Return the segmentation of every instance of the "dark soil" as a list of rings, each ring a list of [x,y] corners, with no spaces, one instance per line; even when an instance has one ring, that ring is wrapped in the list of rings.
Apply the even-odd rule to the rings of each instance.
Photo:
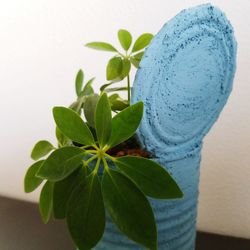
[[[137,156],[147,158],[151,158],[150,153],[143,149],[142,149],[140,145],[135,137],[132,137],[132,138],[122,143],[111,149],[107,151],[108,154],[112,156],[119,157],[129,155],[133,156]]]

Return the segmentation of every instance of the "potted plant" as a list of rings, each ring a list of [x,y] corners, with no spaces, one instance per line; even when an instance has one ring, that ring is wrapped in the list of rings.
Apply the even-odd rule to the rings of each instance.
[[[35,161],[27,171],[24,182],[25,192],[32,192],[42,183],[44,184],[41,191],[39,203],[39,209],[43,222],[47,223],[53,214],[54,219],[65,219],[71,236],[75,244],[80,250],[91,249],[95,247],[101,239],[105,230],[106,217],[109,216],[120,231],[137,244],[153,250],[157,249],[157,229],[153,211],[147,197],[158,199],[171,199],[180,198],[184,195],[175,181],[163,166],[155,161],[150,153],[141,147],[136,136],[136,132],[143,116],[143,102],[140,101],[132,105],[130,101],[131,96],[130,75],[131,65],[138,67],[145,49],[153,37],[150,33],[141,34],[132,47],[132,35],[126,30],[118,30],[118,36],[123,52],[118,51],[115,47],[110,44],[102,42],[93,42],[85,45],[90,48],[112,52],[114,56],[109,60],[106,70],[106,77],[108,82],[101,86],[99,93],[95,93],[92,86],[94,77],[84,84],[84,74],[82,70],[78,72],[75,81],[75,88],[77,99],[68,107],[53,107],[53,115],[56,126],[56,136],[58,143],[57,147],[45,140],[39,141],[32,150],[31,157]],[[120,98],[119,91],[127,91],[127,99]],[[126,86],[114,87],[117,83],[126,80]]]
[[[99,42],[88,43],[87,47],[111,52],[115,55],[109,60],[106,70],[107,83],[101,86],[100,93],[94,93],[92,86],[93,78],[83,84],[83,71],[79,71],[76,78],[76,85],[77,100],[68,108],[55,106],[53,114],[56,125],[57,148],[47,141],[41,141],[36,144],[31,155],[36,162],[28,169],[25,178],[25,192],[32,192],[44,181],[44,185],[41,192],[39,206],[43,221],[47,223],[52,212],[56,219],[66,219],[70,234],[78,249],[115,250],[137,250],[142,248],[168,250],[194,250],[195,246],[199,172],[203,139],[217,119],[231,92],[236,65],[236,43],[231,25],[223,12],[209,4],[204,4],[181,12],[167,23],[155,37],[147,33],[140,36],[131,47],[132,37],[127,30],[118,31],[118,37],[124,51],[120,52],[113,46],[107,43]],[[131,97],[130,71],[131,65],[138,67]],[[127,99],[120,98],[119,91],[127,91]],[[126,80],[126,86],[114,87],[118,82]]]

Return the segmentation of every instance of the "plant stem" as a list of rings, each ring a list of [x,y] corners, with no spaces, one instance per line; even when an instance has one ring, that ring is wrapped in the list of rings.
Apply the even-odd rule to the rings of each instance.
[[[128,93],[128,102],[130,105],[130,77],[128,73],[127,77],[127,81]]]
[[[84,162],[85,165],[89,165],[87,164],[89,163],[98,157],[99,156],[95,155],[94,156],[85,161]]]
[[[100,164],[101,159],[99,156],[95,167],[95,168],[93,172],[96,174],[98,171]]]

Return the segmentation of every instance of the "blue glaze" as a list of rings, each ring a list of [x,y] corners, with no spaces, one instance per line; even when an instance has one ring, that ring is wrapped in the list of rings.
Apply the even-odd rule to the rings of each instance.
[[[132,103],[143,100],[145,105],[143,121],[137,133],[142,145],[155,156],[155,160],[164,166],[173,176],[184,192],[184,198],[180,200],[174,200],[162,201],[150,199],[156,218],[158,230],[158,250],[195,250],[196,222],[199,178],[200,154],[203,138],[217,119],[232,89],[233,76],[235,72],[236,44],[230,23],[222,12],[208,3],[188,10],[184,10],[166,24],[153,39],[142,60],[133,87]],[[139,250],[144,248],[134,243],[121,234],[108,216],[104,235],[100,243],[96,246],[95,250]]]

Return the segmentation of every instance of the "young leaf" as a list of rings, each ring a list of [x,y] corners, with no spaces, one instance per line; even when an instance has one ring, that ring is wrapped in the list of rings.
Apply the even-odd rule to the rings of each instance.
[[[132,181],[122,174],[114,170],[110,169],[104,172],[102,183],[102,190],[105,206],[111,216],[113,221],[123,233],[136,242],[150,249],[155,250],[157,249],[157,233],[154,216],[153,212],[147,199],[141,191],[137,187]]]
[[[111,44],[104,42],[89,42],[91,43],[87,43],[85,46],[96,50],[109,51],[113,52],[117,52],[116,48],[114,48]]]
[[[101,186],[97,174],[92,174],[85,179],[74,191],[68,203],[67,218],[67,222],[68,228],[73,239],[78,248],[82,250],[87,250],[91,249],[98,243],[102,236],[105,228],[105,213],[102,195],[101,190]]]
[[[121,171],[137,184],[137,185],[145,195],[149,196],[153,198],[162,199],[167,199],[180,198],[184,196],[182,192],[174,180],[164,168],[154,161],[140,157],[128,156],[124,157],[120,157],[115,160],[115,163]]]
[[[80,94],[82,90],[83,82],[84,78],[84,74],[82,70],[80,69],[77,74],[75,81],[75,88],[77,96],[80,96]]]
[[[94,91],[92,87],[92,84],[95,78],[91,78],[85,85],[81,93],[80,92],[80,96],[84,96],[94,94]]]
[[[66,147],[60,148],[54,151],[45,161],[40,168],[36,175],[38,177],[52,181],[57,181],[61,180],[65,178],[77,169],[81,163],[85,153],[82,149],[81,149],[77,147],[70,146]]]
[[[112,123],[112,130],[110,138],[108,144],[111,148],[130,138],[136,131],[139,125],[142,118],[143,112],[143,102],[139,102],[123,110],[114,117],[113,116]]]
[[[55,132],[59,147],[68,146],[71,144],[71,140],[64,135],[59,129],[60,128],[56,127],[56,131]]]
[[[153,35],[149,33],[145,33],[138,37],[138,38],[135,42],[132,49],[132,53],[140,50],[144,48],[149,45],[149,44],[153,37]]]
[[[53,186],[54,186],[52,182],[47,181],[43,187],[40,194],[39,206],[39,210],[43,221],[46,225],[47,224],[50,218],[53,206]]]
[[[114,57],[110,59],[107,66],[106,71],[106,76],[107,80],[112,80],[118,78],[122,72],[122,69],[123,65],[121,57]]]
[[[87,121],[90,126],[94,128],[95,126],[95,112],[97,103],[99,99],[99,95],[98,94],[94,94],[87,97],[85,102],[84,105],[84,114]]]
[[[91,145],[95,144],[93,136],[87,125],[86,125],[78,114],[72,110],[64,107],[54,107],[53,110],[53,114],[56,124],[62,133],[72,140],[78,143],[86,145]]]
[[[111,110],[109,100],[106,93],[103,93],[98,102],[96,107],[95,114],[95,124],[96,132],[98,140],[100,147],[101,147],[105,146],[109,139],[111,132],[111,121],[112,117],[111,114]]]
[[[121,29],[118,32],[118,38],[120,42],[120,43],[125,51],[127,51],[130,47],[132,41],[132,37],[130,33],[127,30]]]
[[[45,156],[51,151],[54,149],[54,146],[49,142],[45,140],[40,140],[42,141],[37,142],[34,147],[31,154],[31,157],[33,160],[37,160]]]
[[[68,201],[73,191],[86,177],[86,171],[82,168],[75,170],[71,175],[60,181],[54,183],[53,202],[53,213],[55,218],[58,219],[64,219],[66,216],[66,212]]]
[[[39,169],[44,162],[44,160],[41,160],[37,162],[30,166],[26,173],[24,180],[24,189],[26,193],[32,192],[33,191],[42,183],[43,179],[36,177],[36,174]]]

